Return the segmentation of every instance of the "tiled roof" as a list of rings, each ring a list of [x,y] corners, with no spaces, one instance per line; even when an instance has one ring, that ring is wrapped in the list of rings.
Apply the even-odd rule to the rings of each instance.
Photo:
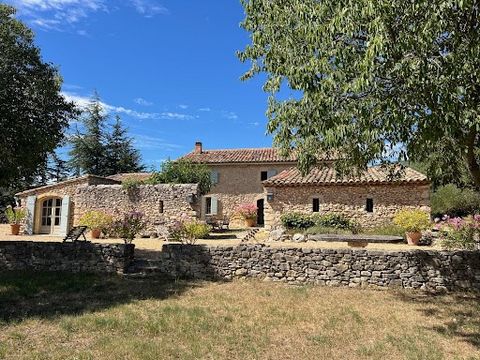
[[[419,184],[419,183],[428,184],[429,182],[428,178],[423,174],[410,168],[406,168],[397,177],[391,178],[389,175],[389,171],[384,168],[378,166],[372,167],[357,176],[338,177],[335,169],[331,167],[318,168],[313,168],[308,175],[302,176],[301,172],[296,168],[287,169],[263,182],[264,186],[293,186],[316,185],[350,185],[373,184],[389,184],[393,183],[398,184],[412,183]]]
[[[200,153],[195,153],[195,150],[181,158],[201,163],[246,163],[279,162],[296,162],[296,156],[290,156],[286,158],[281,157],[278,150],[274,148],[251,148],[247,149],[235,149],[213,150],[205,150]]]
[[[152,173],[143,172],[140,172],[136,173],[122,173],[109,176],[106,178],[122,182],[127,179],[129,179],[141,181],[145,180],[151,177]]]

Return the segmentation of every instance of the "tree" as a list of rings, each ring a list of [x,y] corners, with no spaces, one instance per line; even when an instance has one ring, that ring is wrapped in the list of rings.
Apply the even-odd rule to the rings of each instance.
[[[169,183],[176,184],[199,184],[200,193],[205,194],[209,192],[212,185],[210,168],[204,164],[197,163],[182,159],[175,161],[167,161],[163,163],[161,171],[154,174],[145,182],[149,184]]]
[[[48,154],[52,152],[64,138],[64,132],[68,125],[68,121],[76,116],[75,106],[61,95],[61,86],[62,80],[58,71],[53,65],[42,61],[40,50],[34,43],[34,33],[18,20],[14,18],[15,8],[0,3],[0,160],[0,187],[7,187],[14,183],[23,181],[27,178],[32,177],[40,165],[46,163]]]
[[[95,92],[81,120],[84,129],[84,133],[77,129],[76,134],[71,138],[72,149],[69,154],[71,158],[69,162],[72,169],[76,170],[77,175],[84,174],[89,174],[103,176],[110,175],[107,165],[107,148],[105,144],[106,137],[105,128],[107,119],[107,115],[104,111],[99,95]]]
[[[111,134],[107,134],[107,162],[108,172],[111,174],[138,172],[142,171],[146,168],[141,163],[141,157],[139,152],[133,145],[133,139],[127,135],[127,129],[123,127],[120,117],[117,115]]]
[[[296,150],[299,157],[299,166],[305,174],[315,164],[319,153],[339,157],[336,163],[337,169],[347,173],[349,168],[361,169],[372,163],[388,163],[409,160],[417,163],[438,152],[443,156],[431,156],[436,171],[448,170],[452,163],[465,163],[476,187],[480,189],[480,8],[478,0],[437,0],[427,1],[385,0],[241,0],[247,16],[241,26],[251,33],[252,44],[239,54],[240,60],[253,62],[251,68],[242,78],[249,79],[262,72],[268,75],[263,89],[270,94],[267,115],[269,119],[268,131],[274,135],[274,141],[284,154]],[[289,99],[282,99],[287,89],[295,91]],[[439,152],[439,143],[447,146]]]

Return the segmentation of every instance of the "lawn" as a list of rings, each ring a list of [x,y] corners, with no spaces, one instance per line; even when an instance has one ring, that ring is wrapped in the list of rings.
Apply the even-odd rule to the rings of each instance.
[[[421,293],[318,287],[297,287],[257,281],[239,281],[227,283],[189,282],[171,282],[157,278],[125,278],[114,276],[55,274],[28,274],[13,273],[0,275],[0,358],[11,359],[365,359],[480,359],[480,297],[469,294],[427,296]]]

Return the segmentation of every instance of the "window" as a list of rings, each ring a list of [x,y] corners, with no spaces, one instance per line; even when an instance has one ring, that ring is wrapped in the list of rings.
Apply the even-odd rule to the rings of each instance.
[[[318,198],[313,198],[313,205],[312,203],[313,207],[313,212],[319,212],[320,210],[320,199]]]
[[[261,181],[264,181],[268,179],[268,172],[266,171],[262,171],[261,174]]]
[[[213,185],[214,185],[218,184],[219,180],[219,172],[215,170],[213,170],[212,172],[211,170],[210,177],[211,181]]]
[[[164,211],[164,203],[161,199],[159,202],[159,213],[163,213]]]
[[[211,214],[212,212],[212,199],[211,197],[207,197],[206,199],[205,208],[205,213],[207,214]]]
[[[372,198],[367,198],[366,201],[366,211],[370,213],[372,213],[374,209],[374,203]]]

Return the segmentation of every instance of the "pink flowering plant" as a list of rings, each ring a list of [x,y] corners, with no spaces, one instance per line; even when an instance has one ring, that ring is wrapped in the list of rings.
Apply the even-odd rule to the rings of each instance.
[[[257,215],[257,210],[258,210],[256,205],[252,203],[244,203],[246,204],[241,204],[236,210],[236,211],[243,219],[247,220],[256,219]]]
[[[471,250],[479,248],[480,240],[480,215],[469,216],[464,218],[456,217],[452,218],[446,215],[441,219],[435,219],[436,229],[441,232],[442,246],[448,249],[453,249],[457,248]]]
[[[137,234],[144,230],[146,226],[146,222],[144,220],[144,214],[137,211],[133,211],[125,214],[113,221],[111,228],[112,233],[119,237],[123,239],[126,244],[130,244],[133,240]]]

